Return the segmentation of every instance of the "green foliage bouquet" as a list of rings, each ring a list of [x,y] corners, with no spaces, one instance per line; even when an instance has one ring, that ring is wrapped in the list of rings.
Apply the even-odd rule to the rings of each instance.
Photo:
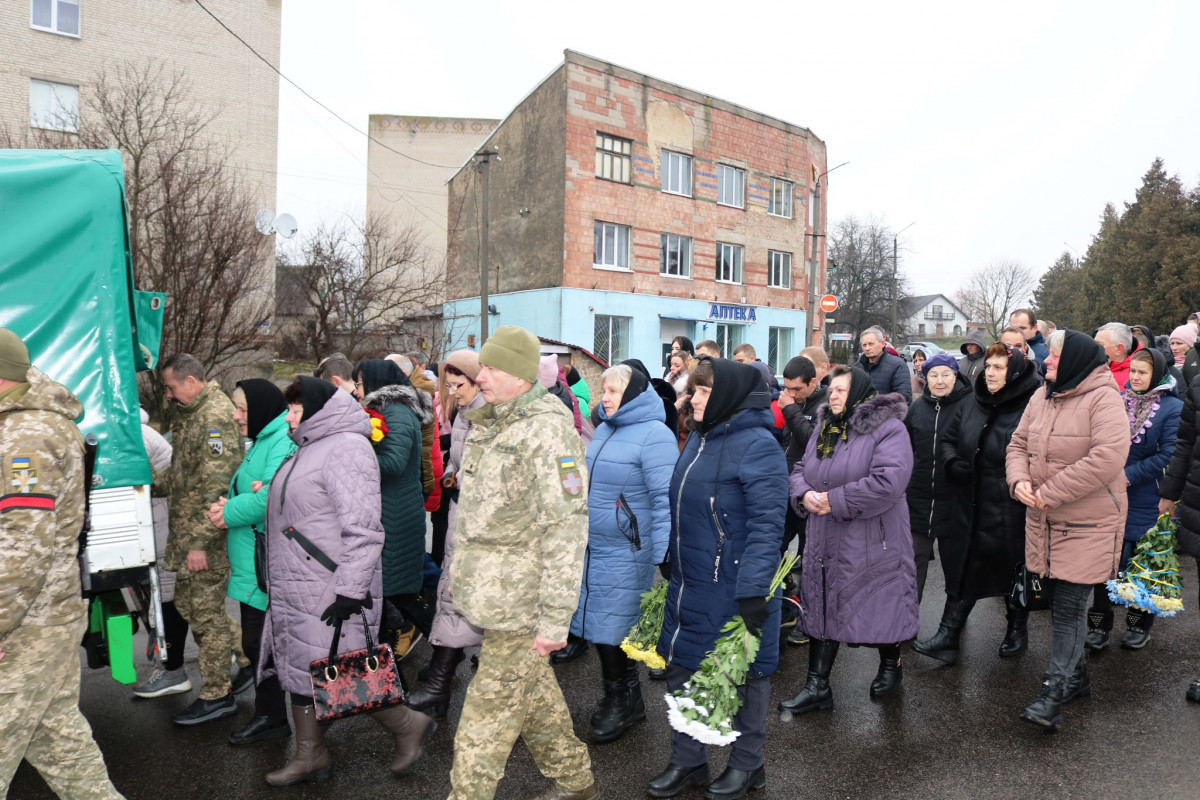
[[[1109,597],[1113,602],[1164,617],[1172,617],[1183,609],[1182,593],[1178,557],[1175,552],[1176,536],[1176,524],[1168,513],[1158,516],[1157,524],[1139,539],[1126,569],[1116,579],[1107,581]]]
[[[699,668],[682,688],[664,697],[668,706],[668,719],[672,728],[705,744],[724,745],[732,743],[740,734],[733,730],[733,721],[743,702],[738,690],[746,682],[750,667],[757,657],[761,638],[751,634],[740,615],[735,615],[723,628],[713,650],[708,653]],[[775,596],[799,559],[798,555],[784,558],[776,572],[769,589],[768,600]]]
[[[656,647],[664,620],[666,597],[668,582],[664,580],[647,592],[642,594],[639,619],[620,645],[622,650],[630,659],[647,664],[650,668],[661,669],[665,667],[665,661],[657,652]]]

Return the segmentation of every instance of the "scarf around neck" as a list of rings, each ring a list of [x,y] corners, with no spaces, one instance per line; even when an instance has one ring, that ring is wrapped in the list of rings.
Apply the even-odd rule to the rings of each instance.
[[[876,392],[872,379],[864,370],[856,366],[850,370],[851,383],[843,412],[836,414],[828,414],[823,420],[817,443],[818,459],[824,459],[831,455],[838,441],[847,441],[852,416],[859,405],[871,397],[875,396]]]

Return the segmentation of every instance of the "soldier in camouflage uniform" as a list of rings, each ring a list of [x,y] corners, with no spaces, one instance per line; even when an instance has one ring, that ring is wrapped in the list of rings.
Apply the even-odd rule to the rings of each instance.
[[[0,328],[0,519],[0,701],[0,798],[7,797],[12,777],[24,756],[61,798],[122,798],[109,780],[101,752],[92,737],[90,726],[79,710],[80,671],[78,647],[88,623],[76,556],[84,509],[83,443],[73,421],[83,410],[74,394],[30,365],[26,347],[13,332]]]
[[[480,350],[478,383],[488,404],[466,413],[473,426],[463,449],[452,590],[456,610],[485,632],[477,672],[469,687],[455,741],[450,800],[487,800],[493,797],[515,740],[522,737],[542,773],[557,783],[537,800],[587,800],[598,796],[587,748],[574,734],[571,716],[549,662],[549,653],[564,647],[580,589],[587,532],[584,450],[569,411],[537,382],[539,343],[531,333],[515,326],[502,326]]]
[[[202,365],[191,355],[177,354],[162,364],[162,378],[167,397],[178,405],[171,428],[173,455],[169,473],[155,477],[160,489],[165,489],[170,499],[169,538],[162,566],[177,573],[174,605],[190,626],[200,651],[201,693],[190,707],[172,719],[179,725],[195,725],[237,713],[230,680],[231,623],[224,606],[230,572],[225,531],[210,525],[207,516],[210,506],[224,494],[244,454],[243,440],[233,418],[234,406],[215,381],[206,381]]]

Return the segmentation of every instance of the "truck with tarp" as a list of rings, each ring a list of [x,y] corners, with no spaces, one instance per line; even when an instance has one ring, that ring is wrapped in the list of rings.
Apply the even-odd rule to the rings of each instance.
[[[151,504],[152,472],[141,434],[137,374],[155,367],[161,335],[165,295],[138,291],[134,287],[121,154],[114,150],[0,150],[0,326],[14,331],[25,341],[33,364],[79,397],[85,411],[76,422],[85,440],[90,486],[85,526],[80,538],[79,559],[84,596],[89,600],[89,628],[84,641],[90,667],[108,667],[115,680],[134,683],[133,634],[139,622],[148,627],[160,653],[164,653]]]

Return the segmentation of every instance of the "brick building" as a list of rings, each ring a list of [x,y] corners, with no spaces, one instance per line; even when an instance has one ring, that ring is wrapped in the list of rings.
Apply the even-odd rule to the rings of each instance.
[[[489,328],[518,323],[542,336],[587,347],[608,362],[636,356],[655,370],[674,336],[717,340],[728,357],[736,344],[749,342],[776,371],[806,343],[809,259],[816,258],[820,285],[824,285],[824,213],[810,202],[810,187],[826,168],[826,145],[806,129],[568,50],[563,63],[523,100],[481,145],[500,154],[490,165]],[[466,165],[449,182],[448,298],[444,317],[460,322],[458,346],[472,343],[479,329],[481,180],[477,167]]]

